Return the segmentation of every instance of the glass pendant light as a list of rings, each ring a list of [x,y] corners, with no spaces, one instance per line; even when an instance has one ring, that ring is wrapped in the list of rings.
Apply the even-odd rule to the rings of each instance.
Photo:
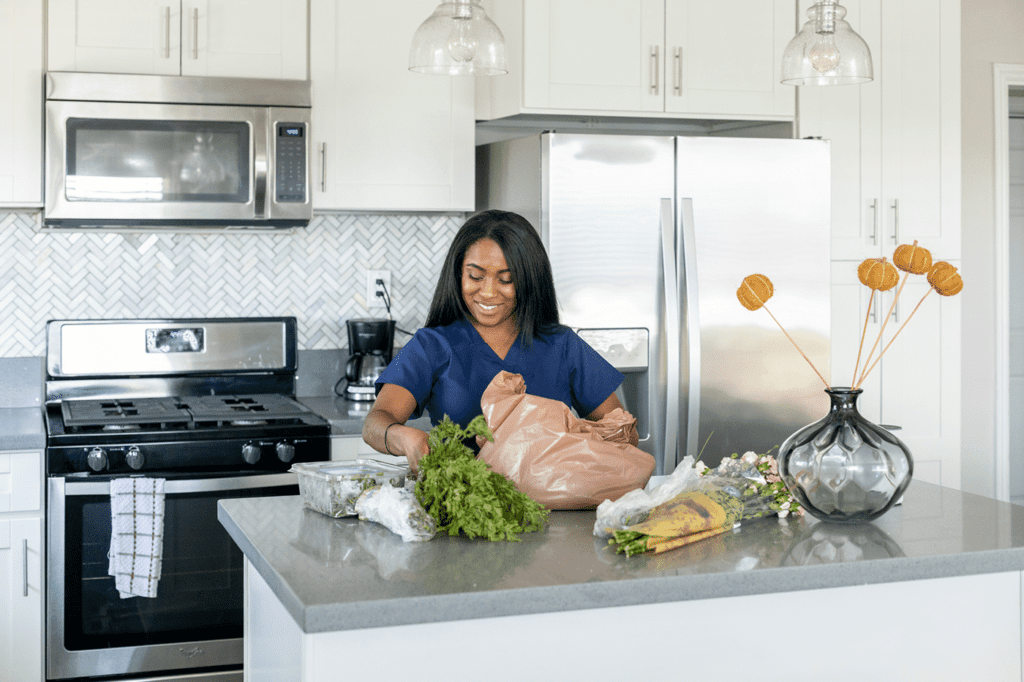
[[[414,35],[410,50],[409,69],[414,72],[445,75],[498,75],[507,73],[504,52],[504,39],[500,30],[486,15],[478,0],[454,0],[441,3],[435,10],[419,27]]]
[[[781,82],[790,85],[838,85],[862,83],[873,80],[873,69],[869,47],[844,19],[847,12],[836,0],[821,0],[807,10],[808,21],[786,47],[782,59]]]

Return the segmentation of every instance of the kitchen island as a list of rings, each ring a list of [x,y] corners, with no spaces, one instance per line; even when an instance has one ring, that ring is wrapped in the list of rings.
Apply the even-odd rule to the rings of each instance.
[[[335,520],[304,508],[299,497],[222,500],[217,515],[246,556],[246,668],[249,682],[353,678],[437,680],[655,679],[748,678],[744,670],[760,679],[1021,680],[1021,603],[1024,562],[1024,507],[914,481],[901,504],[873,523],[850,526],[820,524],[809,518],[759,520],[727,534],[659,555],[619,556],[593,535],[594,511],[553,512],[545,531],[521,536],[522,542],[490,542],[440,536],[427,543],[406,543],[379,525],[350,518]]]

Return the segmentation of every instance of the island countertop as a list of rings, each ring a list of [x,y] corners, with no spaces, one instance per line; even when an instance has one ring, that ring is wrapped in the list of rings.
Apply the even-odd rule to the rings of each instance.
[[[904,501],[875,522],[850,526],[820,523],[811,518],[767,519],[749,523],[732,532],[658,555],[621,556],[593,534],[595,511],[552,511],[546,530],[522,535],[520,542],[493,542],[441,535],[426,543],[406,543],[380,525],[351,518],[334,519],[304,508],[299,496],[221,500],[217,513],[221,522],[303,632],[309,633],[706,599],[1024,570],[1024,507],[915,481],[905,494]]]

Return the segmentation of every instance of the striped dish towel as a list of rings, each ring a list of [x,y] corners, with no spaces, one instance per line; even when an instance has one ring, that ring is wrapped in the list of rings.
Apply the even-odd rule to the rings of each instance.
[[[112,529],[108,574],[115,577],[115,584],[122,599],[136,596],[155,597],[161,572],[164,511],[164,479],[154,478],[131,477],[112,480],[110,484],[110,501]]]

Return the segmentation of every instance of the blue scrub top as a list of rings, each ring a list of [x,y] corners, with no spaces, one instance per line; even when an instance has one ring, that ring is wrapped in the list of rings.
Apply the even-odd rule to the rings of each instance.
[[[575,409],[579,416],[587,416],[609,397],[623,380],[623,376],[568,327],[536,338],[528,350],[517,339],[503,360],[490,348],[468,320],[461,320],[448,326],[420,329],[393,359],[376,381],[377,393],[385,383],[404,387],[414,396],[417,406],[410,418],[419,418],[426,409],[434,426],[446,415],[462,427],[482,412],[480,402],[483,392],[495,376],[503,370],[523,376],[528,394],[558,400]]]

